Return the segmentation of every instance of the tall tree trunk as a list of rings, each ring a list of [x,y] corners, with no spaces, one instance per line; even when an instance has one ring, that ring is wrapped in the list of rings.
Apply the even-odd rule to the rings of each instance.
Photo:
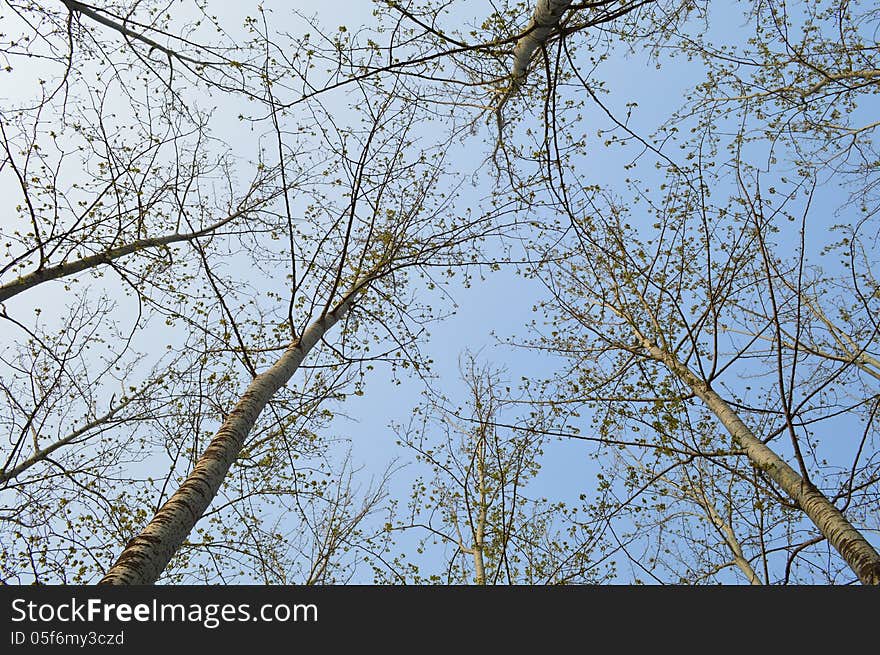
[[[486,424],[480,425],[477,458],[479,489],[479,510],[474,538],[473,554],[475,569],[475,580],[477,585],[487,585],[484,560],[485,548],[485,537],[488,509],[487,490],[486,450]]]
[[[751,431],[743,422],[738,415],[710,386],[673,355],[640,335],[642,343],[652,358],[662,363],[692,390],[720,420],[739,447],[743,449],[751,462],[763,471],[795,501],[828,541],[839,553],[856,574],[863,584],[880,585],[880,556],[874,548],[821,491],[804,479]]]
[[[238,456],[249,433],[261,412],[274,394],[288,382],[306,356],[327,331],[347,313],[353,300],[365,284],[356,284],[354,288],[331,310],[313,322],[298,340],[293,341],[271,368],[255,377],[213,438],[188,477],[159,510],[140,534],[131,540],[99,584],[119,585],[132,584],[153,584],[157,579],[217,494],[232,464]]]

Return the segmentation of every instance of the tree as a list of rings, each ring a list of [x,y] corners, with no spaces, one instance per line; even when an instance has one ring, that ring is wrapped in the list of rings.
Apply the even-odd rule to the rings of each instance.
[[[812,204],[827,204],[862,214],[839,229],[864,236],[873,216],[870,99],[876,92],[869,44],[873,11],[818,1],[792,10],[776,3],[757,3],[747,13],[748,41],[717,27],[730,18],[728,8],[691,5],[666,12],[658,5],[626,17],[633,22],[648,16],[639,28],[616,34],[626,46],[647,46],[658,69],[681,54],[702,64],[686,104],[649,134],[637,128],[637,103],[602,100],[614,78],[601,73],[612,59],[598,32],[561,36],[543,51],[544,77],[527,92],[542,125],[523,132],[522,145],[507,144],[504,176],[510,190],[519,189],[523,210],[544,218],[544,237],[535,240],[525,273],[546,282],[548,327],[527,345],[563,358],[555,391],[545,398],[570,420],[582,412],[593,417],[594,438],[608,445],[596,454],[607,468],[598,485],[623,493],[614,518],[656,528],[659,546],[670,497],[699,507],[700,522],[718,529],[734,559],[720,562],[692,526],[680,532],[693,558],[670,566],[678,581],[702,580],[733,560],[743,569],[739,532],[705,498],[721,474],[714,462],[733,472],[724,505],[740,508],[753,492],[741,482],[755,477],[730,462],[748,455],[761,472],[754,525],[743,529],[765,562],[777,547],[789,557],[774,573],[775,580],[789,581],[793,562],[813,564],[820,579],[835,582],[838,574],[809,556],[809,548],[829,538],[860,581],[876,582],[877,545],[871,543],[870,508],[876,484],[874,457],[873,391],[863,386],[866,364],[874,347],[870,246],[861,238],[843,262],[850,270],[818,265],[823,248],[849,250],[849,235],[839,244],[813,245],[823,230]],[[601,155],[629,172],[626,184],[602,179],[590,130],[622,153]],[[824,527],[803,538],[768,547],[775,523],[783,534],[802,510]],[[826,313],[807,310],[815,284],[834,291],[828,302],[842,310],[830,327]],[[721,444],[695,432],[709,416],[723,422],[734,441]],[[837,420],[851,436],[845,446],[822,434],[819,422]],[[779,449],[782,436],[790,443],[791,467],[765,450],[769,441]],[[837,504],[861,525],[857,530],[845,519],[833,529],[820,514],[841,517]],[[852,486],[866,491],[859,503],[844,499]],[[851,197],[840,199],[836,182],[853,185]],[[585,439],[567,423],[556,431]],[[628,430],[647,430],[654,438],[633,438]],[[640,553],[629,558],[637,568],[648,558]],[[776,516],[763,515],[771,496]],[[751,335],[738,343],[733,332]],[[689,470],[671,479],[668,471]]]
[[[4,224],[3,317],[17,344],[4,352],[4,417],[9,436],[3,462],[4,518],[11,529],[6,576],[29,570],[34,579],[82,580],[101,559],[95,554],[137,517],[138,505],[117,481],[120,471],[137,486],[138,466],[151,446],[175,448],[157,437],[176,420],[193,425],[208,417],[176,415],[193,392],[186,382],[199,374],[199,357],[183,352],[151,357],[144,352],[144,332],[163,320],[184,319],[174,306],[197,266],[173,247],[177,243],[204,250],[197,240],[229,234],[278,197],[277,171],[255,163],[252,183],[237,184],[229,152],[209,136],[206,116],[178,102],[173,89],[146,80],[138,90],[140,67],[126,80],[124,56],[102,61],[103,53],[74,47],[80,35],[70,23],[59,33],[58,14],[37,6],[8,7],[24,19],[33,17],[34,34],[25,33],[5,50],[10,76],[25,58],[45,58],[57,76],[34,88],[37,97],[13,100],[3,113],[4,172],[14,185],[18,205]],[[48,288],[55,279],[65,286]]]
[[[459,359],[460,376],[468,397],[465,406],[454,407],[447,398],[428,396],[424,405],[417,408],[409,424],[395,427],[400,443],[416,454],[416,461],[430,470],[430,479],[420,475],[415,481],[406,511],[392,512],[373,548],[383,553],[374,565],[378,581],[453,584],[596,584],[611,578],[604,544],[589,507],[572,507],[563,500],[548,500],[530,489],[541,470],[540,462],[546,436],[530,420],[518,421],[512,425],[501,422],[516,402],[502,371],[492,369],[467,352]],[[408,533],[423,534],[414,545],[409,545]],[[423,563],[417,555],[425,554]]]
[[[687,185],[674,185],[662,201],[645,208],[655,222],[650,238],[631,226],[623,205],[611,202],[601,209],[592,197],[592,216],[577,219],[574,246],[580,257],[547,253],[546,282],[551,292],[555,331],[534,344],[540,347],[557,348],[578,363],[580,377],[562,381],[560,402],[591,402],[618,397],[602,416],[599,428],[613,446],[615,432],[646,429],[650,436],[634,448],[655,451],[657,460],[647,467],[640,456],[637,474],[683,492],[707,511],[707,518],[717,524],[716,513],[692,479],[706,479],[705,465],[670,482],[668,468],[690,467],[707,458],[737,472],[725,500],[733,504],[734,490],[754,477],[735,461],[746,459],[758,474],[757,503],[775,502],[804,513],[864,583],[876,583],[877,550],[834,504],[861,480],[870,488],[876,479],[875,464],[861,461],[861,452],[876,430],[872,408],[863,419],[864,435],[860,441],[844,421],[853,458],[850,464],[834,463],[821,434],[842,429],[825,426],[844,412],[849,420],[875,404],[872,396],[859,396],[858,379],[864,374],[859,351],[871,349],[876,332],[861,328],[858,303],[847,314],[856,324],[838,328],[847,335],[866,334],[849,357],[826,358],[810,340],[824,326],[818,313],[800,311],[806,278],[804,247],[782,260],[770,239],[786,219],[796,188],[772,205],[754,201],[744,185],[728,205],[720,207],[694,196]],[[691,406],[697,401],[724,427],[730,441],[721,440]],[[849,496],[847,509],[862,520],[873,499],[870,492],[856,502]],[[788,465],[777,452],[787,440],[795,465]],[[842,404],[831,392],[830,386],[845,388],[851,400]],[[808,345],[803,349],[781,336],[787,334]],[[782,546],[790,553],[801,552],[796,542]],[[806,214],[798,226],[802,233],[808,229]]]
[[[72,126],[72,140],[82,139],[84,180],[66,186],[88,189],[97,199],[68,214],[58,193],[66,184],[56,175],[37,193],[22,180],[23,211],[34,227],[30,234],[12,233],[20,248],[9,271],[33,269],[4,286],[17,301],[39,283],[86,273],[100,275],[104,265],[119,273],[141,307],[129,337],[107,366],[127,389],[118,404],[113,393],[103,414],[95,408],[99,385],[85,385],[83,427],[59,435],[47,448],[35,435],[31,454],[23,446],[37,416],[43,429],[72,407],[34,397],[33,408],[20,404],[18,387],[33,386],[35,366],[25,361],[7,389],[11,424],[19,435],[11,444],[3,482],[37,518],[22,521],[18,508],[7,519],[21,527],[14,539],[38,546],[15,547],[13,571],[30,559],[34,579],[70,575],[84,549],[92,561],[77,572],[78,580],[103,570],[107,552],[124,542],[158,509],[145,538],[132,543],[105,580],[152,582],[176,554],[175,569],[185,572],[200,551],[215,559],[218,548],[246,554],[248,542],[263,542],[249,564],[261,578],[286,578],[283,535],[262,529],[256,502],[289,504],[303,520],[322,502],[331,514],[354,503],[345,487],[337,490],[339,501],[323,503],[331,457],[322,454],[323,440],[312,431],[333,416],[324,406],[346,391],[360,394],[363,374],[378,361],[422,370],[427,365],[412,346],[431,310],[418,305],[408,290],[410,271],[433,280],[432,267],[450,271],[477,256],[466,245],[507,229],[492,216],[455,215],[455,194],[436,194],[450,141],[432,142],[415,151],[421,108],[409,99],[401,83],[344,74],[361,106],[342,116],[313,87],[290,104],[276,98],[323,53],[305,55],[302,63],[277,58],[282,48],[271,41],[267,19],[245,21],[254,39],[231,47],[246,63],[231,59],[228,51],[170,35],[170,18],[142,5],[146,20],[67,2],[68,16],[30,6],[19,10],[45,22],[47,40],[75,36],[60,56],[57,90],[18,112],[34,135],[52,111],[51,124],[65,125],[77,93],[93,96],[87,61],[72,65],[74,57],[91,56],[110,71],[122,100],[132,100],[128,111],[85,116]],[[269,129],[252,165],[258,178],[231,210],[193,227],[189,216],[210,217],[209,199],[219,184],[236,189],[235,165],[219,160],[226,179],[214,177],[212,139],[184,84],[193,82],[210,91],[261,99]],[[139,386],[128,383],[144,369],[135,347],[162,318],[169,328],[184,327],[179,368],[158,359],[155,375]],[[57,466],[74,487],[62,490],[65,530],[57,531],[53,503],[27,506],[41,484],[42,465]],[[69,392],[58,380],[76,379],[67,356],[14,316],[8,319],[33,335],[34,357],[53,360],[51,390],[59,396]],[[286,384],[306,356],[341,321],[341,337],[320,359],[313,356],[302,389]],[[328,579],[327,564],[353,526],[347,523],[334,534],[323,534],[324,549],[307,580]],[[225,481],[228,501],[212,513],[197,540],[183,542]],[[117,52],[91,31],[87,18],[126,38],[130,48]],[[100,474],[81,466],[80,452],[108,434],[114,458],[100,449],[86,461],[100,463]],[[110,306],[82,301],[92,321],[117,329]],[[354,71],[360,62],[347,58],[343,31],[329,42],[339,65]],[[26,165],[17,167],[9,136],[9,166],[24,180],[37,137],[21,150]],[[81,477],[89,478],[103,515],[78,498]],[[166,525],[156,555],[139,550],[159,524]],[[194,138],[193,166],[181,172],[183,137]],[[117,135],[134,128],[144,134],[145,148],[135,149]],[[73,348],[90,348],[75,330],[60,329]],[[144,79],[148,102],[142,107],[133,89]],[[169,253],[161,269],[151,260],[154,249]],[[192,254],[178,257],[167,246],[188,244]],[[166,141],[155,136],[166,122],[176,129]],[[231,528],[222,517],[238,514],[244,529]],[[361,518],[382,493],[369,490]],[[136,461],[147,462],[151,472],[138,480]],[[315,464],[315,474],[295,461],[305,455]],[[160,112],[152,109],[152,90],[165,102]],[[239,68],[246,74],[235,87],[227,82]],[[200,118],[191,133],[175,125]],[[170,162],[169,175],[158,175],[163,157]],[[90,154],[102,144],[107,164]],[[120,113],[134,117],[132,126],[116,121]],[[237,389],[242,378],[251,380],[243,397]],[[106,92],[102,102],[109,107],[119,100]],[[136,436],[152,429],[166,439]],[[58,452],[78,464],[55,463]],[[332,69],[324,89],[337,88]],[[134,571],[134,551],[144,564]],[[203,439],[217,432],[203,453]],[[172,40],[174,47],[157,44],[159,38]],[[301,124],[290,113],[299,105]],[[121,408],[138,409],[122,419]],[[55,160],[45,170],[62,170]],[[153,477],[157,464],[165,479]],[[280,562],[268,572],[266,560]],[[44,236],[43,222],[55,230]]]

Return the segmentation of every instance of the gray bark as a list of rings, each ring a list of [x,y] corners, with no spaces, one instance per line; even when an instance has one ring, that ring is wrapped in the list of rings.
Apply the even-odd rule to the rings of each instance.
[[[747,427],[732,408],[709,385],[675,357],[649,340],[642,338],[642,343],[652,358],[662,363],[694,392],[720,420],[736,443],[743,449],[752,463],[764,472],[792,498],[852,569],[863,584],[880,585],[880,556],[873,547],[824,494],[795,471]]]
[[[75,0],[61,0],[71,13],[78,13],[85,16],[118,32],[125,37],[140,41],[154,49],[159,51],[170,57],[196,65],[208,65],[207,62],[202,62],[179,53],[164,46],[140,33],[131,30],[121,23],[111,20],[91,7]]]
[[[232,464],[238,456],[260,413],[276,392],[288,382],[306,356],[327,331],[347,313],[354,298],[365,284],[358,284],[334,308],[313,322],[298,340],[293,341],[271,368],[255,377],[215,435],[187,478],[156,514],[139,535],[132,539],[100,582],[107,585],[152,584],[157,579],[217,494]]]

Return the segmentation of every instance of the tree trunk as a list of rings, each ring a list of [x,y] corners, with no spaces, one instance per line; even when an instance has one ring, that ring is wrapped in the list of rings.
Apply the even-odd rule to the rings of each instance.
[[[486,426],[481,424],[478,445],[477,460],[479,484],[479,510],[474,538],[473,552],[475,571],[475,581],[477,585],[486,585],[486,578],[484,558],[485,546],[485,536],[488,506],[487,499],[487,475],[485,458],[486,440],[485,432]]]
[[[287,383],[299,367],[305,357],[330,328],[347,313],[355,295],[364,287],[360,284],[355,286],[334,308],[313,322],[298,340],[293,341],[272,367],[254,378],[238,402],[219,429],[187,478],[156,514],[140,534],[131,540],[99,584],[117,585],[154,583],[217,494],[232,464],[238,456],[260,413],[275,393]]]
[[[805,480],[772,450],[752,433],[735,412],[705,381],[696,375],[673,355],[643,337],[641,342],[652,358],[662,363],[694,392],[720,420],[739,447],[743,449],[751,462],[766,473],[775,482],[796,502],[829,542],[835,548],[864,584],[880,585],[880,556],[874,548],[821,491]]]
[[[515,44],[513,55],[514,59],[510,74],[510,84],[501,96],[496,107],[496,112],[500,125],[503,106],[518,90],[521,85],[525,80],[532,57],[536,50],[545,43],[558,24],[562,16],[571,4],[573,0],[538,0],[532,17],[527,25],[525,33]]]
[[[742,548],[731,525],[721,517],[714,505],[705,493],[700,491],[701,499],[694,496],[703,507],[712,523],[721,531],[726,542],[732,553],[734,558],[733,562],[745,576],[751,585],[761,585],[762,583],[760,579],[743,553]]]
[[[511,74],[515,85],[519,85],[524,79],[527,73],[528,66],[534,53],[547,39],[558,24],[563,14],[573,2],[570,0],[538,0],[533,16],[527,26],[525,35],[517,41],[514,51],[514,61]]]

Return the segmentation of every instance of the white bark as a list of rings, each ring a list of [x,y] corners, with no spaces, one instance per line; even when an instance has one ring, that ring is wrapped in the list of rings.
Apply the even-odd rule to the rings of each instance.
[[[538,0],[533,15],[526,28],[525,34],[516,42],[513,55],[514,59],[510,74],[510,86],[505,90],[498,103],[496,110],[500,122],[501,112],[504,105],[518,90],[527,77],[528,69],[535,51],[545,43],[557,26],[562,16],[571,4],[573,0]]]
[[[187,537],[218,492],[232,464],[239,454],[260,413],[275,393],[287,383],[310,351],[329,329],[347,313],[355,296],[364,285],[358,284],[334,308],[313,322],[298,340],[293,341],[272,367],[254,378],[238,402],[219,429],[187,478],[156,514],[140,534],[131,540],[99,584],[121,585],[130,584],[153,584]]]
[[[828,541],[839,553],[856,574],[863,584],[880,585],[880,556],[873,547],[833,504],[814,486],[804,479],[751,431],[742,421],[734,410],[703,380],[696,375],[672,354],[660,348],[648,339],[642,338],[642,343],[652,358],[662,363],[694,392],[720,420],[736,443],[743,449],[752,463],[763,471],[795,501]]]
[[[516,42],[514,53],[514,61],[511,73],[514,82],[517,86],[525,79],[532,56],[539,47],[544,44],[559,22],[566,9],[572,4],[572,0],[538,0],[533,16],[526,29],[526,34]]]
[[[485,456],[486,444],[485,425],[481,425],[477,447],[477,459],[479,486],[479,510],[474,537],[473,553],[475,570],[475,580],[477,585],[486,585],[486,577],[484,559],[485,541],[485,533],[488,509],[488,499],[487,476]]]

